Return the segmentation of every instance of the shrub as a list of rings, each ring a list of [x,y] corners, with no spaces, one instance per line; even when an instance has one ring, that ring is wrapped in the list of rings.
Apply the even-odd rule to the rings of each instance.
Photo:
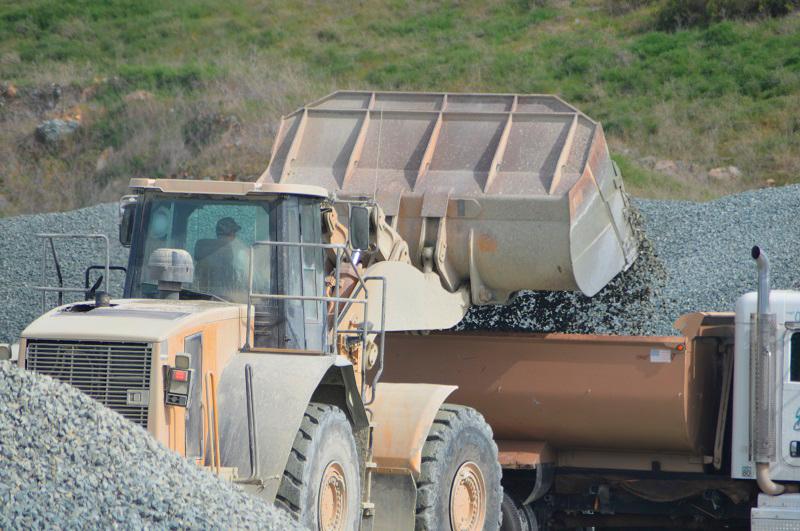
[[[613,16],[623,15],[630,12],[656,3],[659,0],[605,0],[604,6],[606,11]]]
[[[200,153],[204,147],[219,140],[223,134],[230,131],[241,127],[239,118],[236,115],[213,112],[201,111],[187,120],[182,129],[184,144],[195,154]]]
[[[214,69],[210,66],[199,66],[192,63],[178,66],[171,66],[159,64],[143,65],[120,65],[119,70],[120,78],[126,82],[130,88],[144,88],[154,90],[173,90],[177,89],[190,91],[196,89],[204,79],[213,77]]]
[[[800,0],[667,0],[658,12],[657,25],[660,29],[669,30],[695,26],[704,26],[710,23],[727,19],[760,16],[783,16],[800,5]]]

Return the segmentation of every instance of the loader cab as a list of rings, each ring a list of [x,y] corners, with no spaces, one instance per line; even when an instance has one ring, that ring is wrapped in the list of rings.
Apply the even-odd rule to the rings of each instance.
[[[233,304],[247,304],[249,293],[310,297],[322,297],[324,273],[324,250],[319,247],[263,245],[254,242],[284,242],[302,244],[322,244],[321,210],[324,198],[319,196],[282,193],[236,194],[171,192],[145,189],[134,198],[125,198],[121,206],[120,241],[131,245],[124,294],[124,298],[151,299],[207,300]],[[251,300],[254,308],[254,345],[260,347],[323,351],[326,345],[323,302],[288,298]],[[154,253],[161,249],[177,249],[184,258],[188,252],[193,272],[173,285],[170,295],[166,295],[161,280],[153,266]],[[249,183],[217,183],[235,185]]]

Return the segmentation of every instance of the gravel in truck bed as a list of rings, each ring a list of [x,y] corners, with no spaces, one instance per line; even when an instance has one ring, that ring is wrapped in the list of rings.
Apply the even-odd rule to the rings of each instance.
[[[187,529],[250,529],[287,530],[298,528],[286,513],[248,495],[236,487],[197,467],[158,443],[144,430],[70,386],[16,367],[7,362],[0,362],[0,529]]]

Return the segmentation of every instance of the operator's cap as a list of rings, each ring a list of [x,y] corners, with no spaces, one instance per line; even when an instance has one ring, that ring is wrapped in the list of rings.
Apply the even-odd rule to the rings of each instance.
[[[219,220],[216,225],[216,232],[218,236],[223,235],[233,235],[237,233],[241,228],[232,217],[224,217]]]

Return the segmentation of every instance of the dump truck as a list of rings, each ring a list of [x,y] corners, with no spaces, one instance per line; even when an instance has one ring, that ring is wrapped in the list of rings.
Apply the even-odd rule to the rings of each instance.
[[[758,291],[741,295],[731,313],[696,312],[681,316],[674,325],[679,333],[670,337],[574,335],[444,331],[423,335],[388,334],[385,381],[404,382],[425,375],[430,381],[459,387],[448,399],[477,409],[491,426],[498,446],[506,494],[505,529],[603,528],[756,529],[761,530],[800,529],[800,292],[769,289],[769,263],[763,250],[752,248]]]
[[[565,426],[547,441],[562,409],[568,422],[581,416],[581,400],[565,394],[562,406],[530,391],[518,391],[517,419],[504,418],[501,410],[516,399],[491,387],[492,372],[471,374],[475,382],[441,382],[473,370],[468,361],[448,355],[471,336],[436,333],[456,326],[472,305],[505,303],[519,290],[578,290],[591,297],[636,260],[639,243],[619,170],[611,160],[601,125],[557,97],[544,95],[362,92],[334,92],[282,118],[266,172],[255,182],[134,178],[120,205],[119,241],[130,248],[127,266],[111,264],[105,235],[43,234],[42,307],[56,294],[59,304],[31,323],[20,336],[19,365],[70,383],[143,428],[167,447],[295,516],[300,524],[317,529],[499,529],[504,505],[503,482],[530,477],[504,478],[502,470],[526,469],[539,490],[549,485],[552,464],[544,450],[533,460],[524,444],[510,467],[507,440],[557,445],[563,441],[579,441],[592,429]],[[681,434],[670,394],[685,375],[671,370],[650,406],[652,414],[669,414],[660,430],[648,435],[653,420],[628,437],[643,443],[670,436],[659,449],[681,453],[706,433],[695,424],[701,413],[691,410],[691,433]],[[106,245],[105,262],[87,264],[84,286],[65,286],[56,248],[76,238],[93,238]],[[488,367],[505,367],[504,352],[489,352],[493,336],[473,338]],[[532,395],[547,401],[550,420],[525,415]],[[111,299],[108,289],[111,272],[125,275],[123,296]],[[614,404],[609,383],[596,394],[595,411]],[[599,440],[625,446],[629,438],[609,427]],[[568,352],[585,378],[580,342]],[[563,388],[584,382],[554,369],[549,377],[564,378]],[[511,340],[508,357],[532,340]],[[63,303],[70,294],[86,300]],[[485,392],[487,401],[472,401]]]

